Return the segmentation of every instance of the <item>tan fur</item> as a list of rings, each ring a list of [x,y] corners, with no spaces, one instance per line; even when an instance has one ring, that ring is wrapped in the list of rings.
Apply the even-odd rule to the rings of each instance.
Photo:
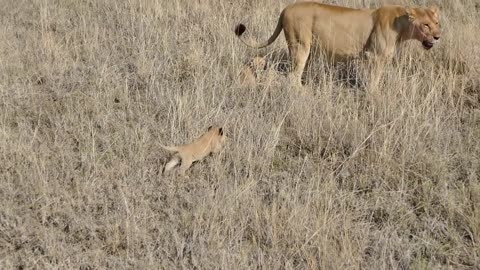
[[[312,48],[321,48],[333,60],[347,59],[364,55],[371,56],[376,59],[387,59],[393,57],[397,43],[412,39],[419,40],[427,50],[440,38],[439,11],[436,6],[425,8],[417,8],[397,6],[386,6],[376,9],[355,9],[312,2],[298,2],[288,6],[281,12],[276,29],[272,35],[267,41],[256,44],[247,42],[242,35],[246,29],[245,25],[239,24],[234,31],[240,39],[248,46],[259,48],[265,47],[274,42],[282,30],[284,31],[292,64],[292,74],[301,85],[301,77],[308,57]]]
[[[257,73],[260,71],[264,70],[266,66],[266,62],[265,57],[261,57],[257,56],[251,60],[251,62],[245,65],[244,66],[240,72],[240,82],[242,86],[247,87],[255,87],[257,84],[256,77],[257,79]]]
[[[192,143],[178,146],[167,146],[159,145],[164,149],[175,153],[168,163],[165,166],[162,173],[170,171],[180,163],[180,174],[185,175],[186,170],[189,169],[193,162],[198,161],[202,159],[208,155],[220,151],[223,146],[225,140],[225,136],[221,127],[209,127],[208,131],[201,136]]]

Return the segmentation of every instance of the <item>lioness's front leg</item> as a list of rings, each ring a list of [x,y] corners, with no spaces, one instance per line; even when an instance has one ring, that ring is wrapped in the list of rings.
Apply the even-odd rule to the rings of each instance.
[[[379,87],[380,81],[384,73],[386,67],[391,60],[393,58],[382,56],[384,55],[375,55],[369,59],[368,63],[370,70],[369,87],[371,90],[375,90]]]
[[[396,42],[394,38],[389,35],[379,34],[374,31],[371,38],[371,46],[365,54],[367,57],[370,69],[371,69],[370,73],[369,88],[372,89],[376,89],[378,86],[381,78],[388,63],[390,63],[393,58],[395,51]]]

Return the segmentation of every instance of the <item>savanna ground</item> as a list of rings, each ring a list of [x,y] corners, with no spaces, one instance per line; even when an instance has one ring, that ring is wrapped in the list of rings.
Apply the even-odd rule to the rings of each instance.
[[[0,6],[0,269],[9,269],[309,269],[480,269],[480,46],[480,1],[441,1],[443,33],[439,46],[425,52],[417,41],[405,43],[397,61],[387,68],[378,88],[370,89],[361,80],[368,71],[359,64],[359,83],[352,85],[342,74],[342,67],[331,67],[316,60],[306,72],[305,95],[291,89],[285,75],[274,68],[278,60],[272,57],[268,68],[258,71],[258,85],[244,88],[237,77],[243,65],[254,56],[282,52],[286,47],[283,35],[272,46],[261,50],[247,49],[231,31],[238,22],[246,23],[249,37],[265,39],[273,32],[280,10],[292,1],[231,1],[209,0],[146,1],[2,0]],[[229,140],[224,151],[191,167],[187,180],[173,175],[161,176],[161,169],[169,155],[157,145],[189,142],[213,124],[223,125]],[[378,7],[381,3],[374,0],[323,1],[355,7]],[[396,1],[400,4],[410,2],[423,6],[424,1]]]

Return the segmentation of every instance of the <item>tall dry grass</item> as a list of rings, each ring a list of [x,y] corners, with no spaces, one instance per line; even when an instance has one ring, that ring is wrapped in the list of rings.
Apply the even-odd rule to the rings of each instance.
[[[272,33],[280,10],[290,1],[186,1],[122,1],[25,0],[0,2],[0,269],[258,269],[478,269],[480,265],[480,96],[479,1],[441,1],[443,34],[439,47],[424,52],[416,42],[405,44],[397,62],[387,68],[379,89],[369,89],[361,80],[368,71],[358,62],[357,84],[351,85],[339,69],[315,60],[306,73],[306,95],[299,95],[290,88],[284,74],[271,68],[258,72],[258,86],[241,88],[237,73],[252,56],[280,52],[286,48],[283,37],[266,50],[254,50],[244,47],[231,32],[236,23],[246,22],[251,37],[263,39]],[[228,139],[226,150],[191,167],[188,180],[159,174],[168,154],[157,145],[189,142],[212,124],[224,125]],[[377,1],[323,1],[356,7],[379,6]]]

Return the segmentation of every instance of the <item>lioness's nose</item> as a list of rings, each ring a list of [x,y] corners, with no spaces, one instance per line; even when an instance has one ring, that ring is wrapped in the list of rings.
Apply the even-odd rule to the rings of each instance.
[[[435,39],[436,40],[437,40],[441,37],[437,36],[433,38]]]

